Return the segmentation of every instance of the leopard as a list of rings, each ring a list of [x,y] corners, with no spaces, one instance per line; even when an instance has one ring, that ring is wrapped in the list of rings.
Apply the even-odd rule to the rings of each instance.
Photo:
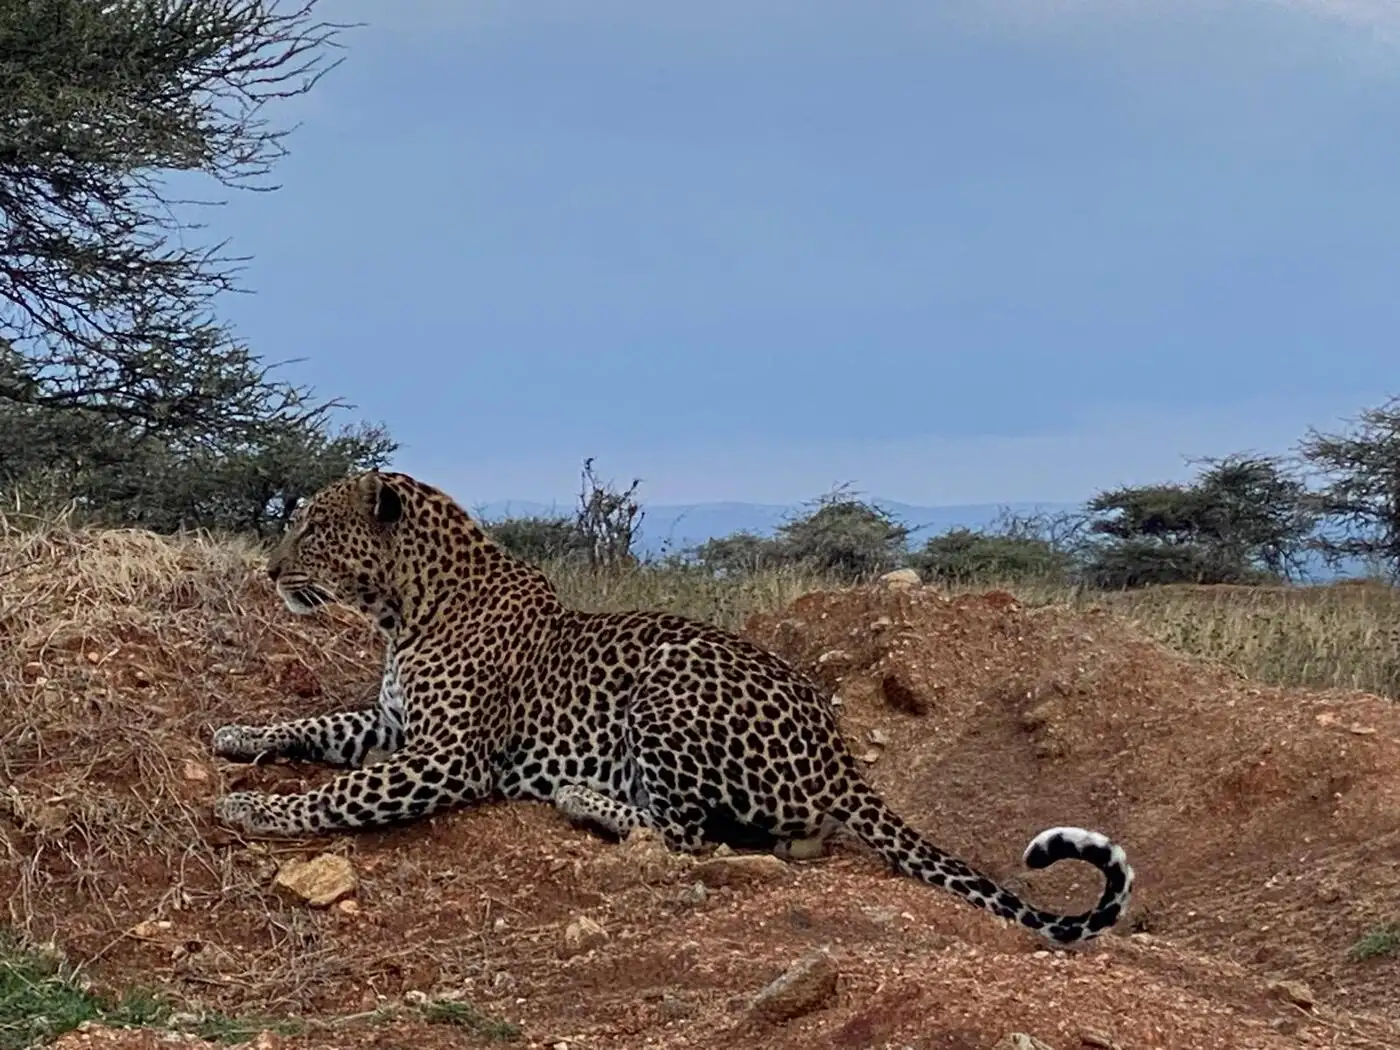
[[[1021,859],[1031,870],[1074,859],[1099,869],[1104,886],[1090,910],[1073,915],[1041,910],[926,838],[892,809],[867,780],[843,737],[834,698],[794,664],[730,629],[663,610],[594,612],[566,603],[543,569],[511,553],[445,491],[406,473],[375,468],[332,481],[295,509],[264,570],[286,610],[305,617],[334,604],[367,615],[385,646],[378,701],[365,707],[262,725],[224,724],[212,734],[212,752],[234,763],[279,757],[341,767],[322,785],[297,793],[229,792],[214,800],[216,822],[253,837],[315,836],[412,822],[449,809],[493,801],[526,800],[550,804],[569,824],[618,841],[643,828],[675,852],[697,855],[720,845],[770,851],[791,862],[819,856],[842,828],[899,874],[944,890],[1059,947],[1081,945],[1118,923],[1130,900],[1134,874],[1123,847],[1102,833],[1073,826],[1050,827],[1033,837]]]

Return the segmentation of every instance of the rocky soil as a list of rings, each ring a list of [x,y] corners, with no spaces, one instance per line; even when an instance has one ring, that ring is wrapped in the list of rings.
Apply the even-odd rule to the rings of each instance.
[[[75,535],[11,554],[17,568],[0,576],[5,674],[0,693],[0,887],[12,924],[36,940],[53,939],[104,988],[156,987],[190,1015],[295,1019],[295,1027],[257,1036],[260,1047],[417,1047],[500,1045],[560,1048],[919,1048],[923,1050],[1400,1047],[1400,956],[1355,957],[1353,946],[1400,910],[1400,712],[1382,697],[1266,688],[1161,649],[1106,612],[1022,608],[1004,592],[950,599],[924,589],[886,586],[805,596],[779,615],[752,617],[745,631],[808,670],[838,697],[847,737],[893,805],[937,842],[1048,907],[1083,907],[1098,894],[1097,874],[1081,864],[1032,873],[1019,868],[1020,850],[1041,828],[1066,822],[1103,829],[1125,845],[1139,878],[1127,921],[1083,951],[1062,952],[930,888],[894,877],[855,844],[837,839],[827,856],[789,865],[764,856],[675,857],[645,834],[617,844],[573,828],[543,804],[489,804],[390,830],[296,842],[246,842],[213,826],[208,807],[218,793],[237,788],[290,789],[322,780],[329,771],[285,762],[252,768],[212,760],[206,747],[214,725],[306,714],[370,701],[378,665],[373,639],[355,617],[337,613],[304,624],[284,615],[247,560],[212,546],[174,545],[136,534]],[[92,1029],[63,1036],[59,1046],[145,1047],[195,1041],[188,1034]]]

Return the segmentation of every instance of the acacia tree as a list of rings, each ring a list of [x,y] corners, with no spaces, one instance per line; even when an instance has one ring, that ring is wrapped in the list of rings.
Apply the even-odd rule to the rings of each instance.
[[[1190,485],[1170,484],[1127,487],[1100,492],[1086,505],[1091,517],[1089,530],[1107,540],[1087,552],[1084,573],[1089,582],[1106,587],[1129,587],[1165,583],[1233,583],[1296,575],[1316,521],[1316,509],[1303,484],[1278,457],[1237,454],[1223,458],[1200,461],[1206,467]]]
[[[926,580],[949,584],[992,584],[1016,581],[1062,583],[1070,579],[1085,522],[1082,514],[1020,514],[1004,509],[989,527],[978,529],[958,527],[928,538],[922,549],[910,555],[910,563]]]
[[[329,68],[339,26],[316,19],[313,0],[288,9],[259,0],[0,0],[0,479],[14,486],[42,484],[86,503],[93,512],[146,521],[232,525],[276,513],[274,496],[256,508],[259,493],[323,482],[346,466],[382,466],[394,447],[380,427],[328,428],[339,402],[319,400],[309,389],[280,381],[215,315],[215,298],[234,289],[239,260],[197,238],[196,201],[183,198],[173,184],[265,191],[288,130],[268,123],[268,106],[309,91]],[[152,485],[152,471],[190,482],[219,475],[225,483],[249,482],[245,505],[212,519],[197,493]],[[286,451],[295,444],[306,457],[289,470]]]
[[[1322,484],[1315,496],[1317,509],[1329,523],[1313,544],[1332,565],[1347,559],[1359,559],[1384,568],[1393,580],[1400,580],[1400,397],[1392,397],[1381,405],[1363,410],[1346,433],[1324,434],[1312,429],[1298,446],[1299,455],[1319,474]]]

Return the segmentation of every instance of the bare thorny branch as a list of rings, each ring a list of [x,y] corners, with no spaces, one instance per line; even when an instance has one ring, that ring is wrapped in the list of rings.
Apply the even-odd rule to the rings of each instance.
[[[178,201],[167,199],[162,176],[179,172],[200,172],[225,187],[255,189],[284,153],[287,130],[272,127],[262,114],[267,103],[306,93],[336,63],[324,60],[342,26],[312,19],[313,0],[285,12],[258,0],[0,0],[0,307],[0,332],[39,366],[66,369],[71,354],[120,359],[129,351],[154,343],[180,346],[191,340],[207,351],[212,335],[226,336],[211,319],[213,297],[234,289],[237,259],[224,255],[224,246],[186,248],[170,235],[197,226],[174,218]]]

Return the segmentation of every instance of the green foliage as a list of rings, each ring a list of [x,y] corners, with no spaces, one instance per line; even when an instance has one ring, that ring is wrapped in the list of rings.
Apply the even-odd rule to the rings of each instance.
[[[700,567],[718,576],[735,577],[766,571],[784,564],[787,555],[781,541],[773,537],[765,537],[750,531],[742,530],[727,536],[713,538],[697,546],[692,553],[693,559]]]
[[[26,944],[0,928],[0,1050],[21,1050],[52,1040],[88,1021],[115,1028],[169,1028],[176,1025],[176,1011],[164,998],[140,992],[129,992],[117,998],[104,997],[89,989],[80,974],[58,955]],[[305,1027],[294,1019],[232,1017],[210,1012],[178,1025],[203,1039],[226,1043],[246,1043],[264,1031],[295,1035]]]
[[[883,510],[840,488],[808,504],[808,513],[783,523],[772,538],[744,531],[710,540],[688,552],[690,559],[707,572],[730,578],[784,567],[844,583],[865,580],[901,565],[907,556],[906,543],[909,530]]]
[[[493,539],[513,555],[538,566],[555,563],[587,563],[590,546],[578,527],[577,519],[559,516],[555,517],[511,517],[484,524]]]
[[[73,1030],[86,1021],[99,1021],[114,1028],[158,1024],[167,1016],[168,1010],[152,997],[133,994],[112,1003],[85,989],[75,973],[57,957],[25,946],[7,933],[0,931],[0,1050],[21,1050]]]
[[[535,565],[580,563],[598,569],[634,568],[638,562],[633,549],[639,527],[644,516],[636,496],[641,481],[635,478],[627,489],[621,489],[598,478],[590,456],[583,464],[578,507],[574,516],[514,517],[483,523],[489,534],[509,552]]]
[[[249,1042],[266,1031],[285,1036],[295,1036],[303,1033],[306,1026],[299,1020],[256,1017],[232,1017],[219,1014],[205,1015],[188,1029],[201,1039],[227,1044],[241,1044]]]
[[[284,150],[284,132],[267,124],[268,104],[309,91],[325,70],[337,27],[312,20],[314,0],[284,12],[253,0],[136,0],[112,5],[83,0],[0,0],[0,484],[47,502],[74,500],[87,517],[166,530],[191,525],[264,531],[277,527],[295,499],[347,470],[384,464],[395,447],[380,427],[331,427],[339,402],[317,400],[308,389],[282,382],[214,316],[214,300],[233,288],[238,261],[199,241],[190,195],[196,179],[220,188],[258,188]],[[185,182],[178,197],[171,192],[171,173]]]
[[[1172,583],[1237,583],[1260,582],[1294,574],[1317,522],[1304,482],[1292,476],[1277,458],[1234,455],[1222,459],[1204,461],[1206,467],[1192,484],[1125,487],[1100,492],[1088,504],[1090,532],[1106,539],[1084,552],[1083,577],[1089,585],[1110,589]]]
[[[1131,538],[1097,548],[1080,571],[1084,584],[1097,589],[1113,590],[1182,583],[1215,584],[1245,584],[1266,582],[1268,577],[1220,554],[1208,547],[1194,544],[1165,544],[1149,538]]]
[[[786,522],[777,529],[777,549],[784,563],[800,565],[815,573],[846,581],[865,580],[900,566],[906,558],[909,529],[879,507],[859,499],[842,487],[813,502],[807,515]]]
[[[422,1007],[423,1017],[430,1023],[449,1025],[466,1029],[488,1040],[510,1042],[519,1038],[521,1030],[518,1025],[488,1015],[470,1003],[459,1000],[431,1000]]]
[[[1304,483],[1280,458],[1234,454],[1223,458],[1201,460],[1207,468],[1199,477],[1195,487],[1203,504],[1203,523],[1209,543],[1232,563],[1250,566],[1280,579],[1295,576],[1318,522],[1316,507]]]
[[[923,549],[910,556],[910,564],[929,582],[959,585],[1022,581],[1056,582],[1068,579],[1072,564],[1070,552],[1058,549],[1043,537],[958,528],[928,539]]]
[[[1298,448],[1302,459],[1321,475],[1322,486],[1315,499],[1316,510],[1329,524],[1313,544],[1332,564],[1354,557],[1382,567],[1393,581],[1400,581],[1400,397],[1392,397],[1380,406],[1364,410],[1347,433],[1323,434],[1311,429]]]
[[[1373,958],[1400,953],[1400,923],[1381,924],[1371,929],[1353,944],[1348,953],[1350,960],[1358,962]]]

